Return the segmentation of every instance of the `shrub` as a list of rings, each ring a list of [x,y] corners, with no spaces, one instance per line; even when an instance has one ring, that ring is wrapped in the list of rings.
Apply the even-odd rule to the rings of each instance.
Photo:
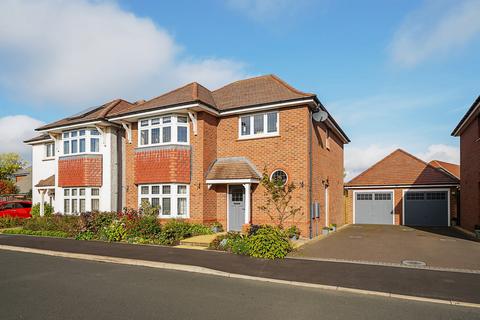
[[[158,239],[158,243],[166,245],[175,245],[181,240],[192,236],[208,234],[212,234],[213,232],[210,227],[200,224],[191,224],[181,220],[170,220],[163,226],[162,231],[159,235]]]
[[[126,221],[127,237],[130,238],[142,238],[145,240],[158,238],[158,237],[162,230],[161,226],[158,219],[153,216],[135,216],[133,217],[128,217]]]
[[[300,230],[294,225],[290,227],[286,230],[286,233],[289,239],[296,238],[298,239],[300,235]]]
[[[67,238],[68,234],[64,232],[60,231],[53,231],[47,230],[49,231],[41,230],[35,230],[15,229],[7,229],[9,230],[4,230],[1,232],[8,234],[15,234],[30,235],[39,236],[54,237]]]
[[[216,233],[221,232],[225,231],[224,230],[222,224],[218,222],[215,222],[210,225],[212,232]]]
[[[145,216],[156,217],[154,218],[158,217],[160,206],[152,206],[148,200],[143,200],[141,203],[140,214]]]
[[[290,252],[292,248],[286,233],[282,230],[280,228],[268,226],[263,226],[262,228],[258,229],[256,233],[248,237],[248,251],[251,256],[259,258],[273,259],[278,258],[283,258]]]
[[[0,229],[16,227],[24,225],[26,223],[27,219],[18,218],[14,217],[1,217],[0,220]]]
[[[39,231],[60,231],[65,233],[70,236],[74,237],[80,232],[81,226],[80,219],[78,216],[58,215],[54,215],[49,217],[33,217],[27,221],[24,225],[24,230]]]
[[[77,240],[91,240],[95,238],[95,234],[91,231],[85,231],[78,233],[75,238]]]
[[[54,210],[53,206],[52,206],[46,202],[44,202],[44,216],[50,216],[53,214]],[[40,215],[40,203],[36,203],[36,204],[32,206],[30,214],[34,217],[39,217]]]
[[[91,212],[87,213],[82,213],[80,216],[80,231],[83,232],[89,231],[96,235],[99,235],[103,229],[111,224],[113,220],[117,219],[119,213],[115,212]]]
[[[101,232],[101,238],[110,242],[117,241],[125,240],[127,235],[125,222],[123,220],[119,219],[115,219],[107,226],[103,227],[103,228]]]
[[[213,240],[209,247],[211,249],[227,251],[232,252],[238,254],[247,255],[249,254],[248,245],[248,236],[242,234],[238,232],[229,232],[226,234],[220,235]]]

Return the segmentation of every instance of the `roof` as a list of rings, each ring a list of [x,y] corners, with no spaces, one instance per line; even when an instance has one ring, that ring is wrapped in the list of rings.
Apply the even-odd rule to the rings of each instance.
[[[51,138],[49,134],[47,133],[45,133],[29,139],[28,140],[24,140],[24,143],[33,143],[46,140],[50,140]]]
[[[452,163],[442,161],[438,160],[433,160],[428,163],[436,168],[438,168],[444,170],[455,177],[459,179],[460,179],[460,165]]]
[[[83,123],[93,121],[106,119],[110,114],[114,114],[122,112],[128,112],[134,105],[127,101],[120,99],[116,99],[97,107],[91,107],[80,113],[43,126],[36,129],[37,130],[44,130],[70,125]]]
[[[227,158],[219,158],[214,161],[209,170],[206,176],[206,180],[215,180],[238,179],[260,179],[261,175],[260,174],[255,167],[247,158],[241,157],[231,157]]]
[[[31,174],[32,170],[32,168],[30,165],[29,167],[20,169],[16,171],[13,175],[14,176],[24,176],[30,174]]]
[[[38,181],[40,182],[36,184],[35,187],[51,187],[55,186],[55,175],[51,175],[45,179]]]
[[[463,128],[467,123],[471,123],[472,116],[476,113],[480,113],[480,97],[479,95],[467,112],[462,118],[455,128],[451,134],[453,136],[458,136],[463,132]]]
[[[347,187],[374,186],[409,185],[432,185],[459,184],[459,180],[451,175],[425,162],[401,149],[397,149],[386,157],[375,164],[366,170],[346,184]]]

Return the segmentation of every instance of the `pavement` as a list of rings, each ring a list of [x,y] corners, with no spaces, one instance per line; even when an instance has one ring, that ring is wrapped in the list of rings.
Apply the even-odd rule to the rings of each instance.
[[[456,229],[452,228],[433,227],[427,228],[415,228],[403,226],[377,225],[349,225],[317,241],[312,241],[291,254],[292,257],[315,259],[366,262],[393,264],[402,264],[402,261],[409,260],[424,262],[428,267],[437,268],[468,270],[480,272],[480,242]]]
[[[183,265],[196,266],[229,273],[257,277],[305,283],[373,291],[402,295],[480,304],[480,274],[455,272],[435,271],[411,268],[402,268],[385,266],[293,259],[266,260],[208,250],[201,251],[159,246],[135,245],[120,243],[109,243],[97,241],[79,241],[71,239],[66,239],[12,235],[0,235],[0,246],[9,246],[83,254],[111,257],[124,258]]]
[[[2,320],[19,319],[73,319],[116,319],[259,319],[343,319],[347,320],[404,319],[440,320],[453,319],[480,319],[480,309],[413,301],[390,299],[382,297],[298,287],[254,281],[219,277],[200,274],[80,260],[0,250],[0,307]]]

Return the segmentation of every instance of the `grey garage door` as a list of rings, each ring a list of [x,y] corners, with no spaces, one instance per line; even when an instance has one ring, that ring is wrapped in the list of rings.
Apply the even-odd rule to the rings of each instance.
[[[405,204],[404,215],[405,220],[403,224],[413,226],[448,226],[448,191],[409,191],[404,194],[405,199],[404,202]]]
[[[393,192],[357,192],[355,198],[355,223],[362,224],[393,224]]]

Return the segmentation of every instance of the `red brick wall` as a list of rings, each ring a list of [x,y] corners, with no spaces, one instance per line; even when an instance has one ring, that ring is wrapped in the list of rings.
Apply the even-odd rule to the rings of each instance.
[[[138,209],[138,203],[137,186],[135,183],[135,148],[137,147],[138,137],[137,123],[132,123],[132,140],[130,144],[127,139],[126,142],[127,142],[125,150],[125,166],[126,178],[125,176],[126,184],[126,207],[131,208]]]
[[[135,151],[135,184],[161,183],[190,183],[190,152],[189,148],[179,147],[155,147],[151,148],[141,149]]]
[[[94,186],[98,187],[102,186],[102,155],[80,155],[78,156],[61,157],[58,162],[58,185],[61,187]]]
[[[462,227],[468,230],[473,230],[475,225],[480,224],[480,139],[479,135],[480,131],[478,119],[474,118],[470,124],[461,135],[460,140],[461,183],[460,200],[461,211],[460,212],[460,223]]]

